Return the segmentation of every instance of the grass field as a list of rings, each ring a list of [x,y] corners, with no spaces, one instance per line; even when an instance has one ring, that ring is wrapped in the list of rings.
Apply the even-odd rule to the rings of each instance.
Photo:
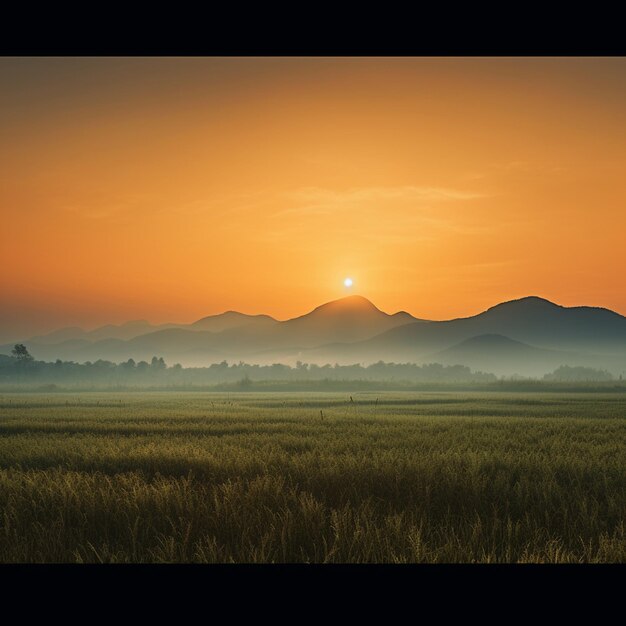
[[[160,393],[4,394],[0,396],[0,562],[626,562],[626,398],[624,394],[470,393],[397,393],[348,394],[344,393]]]

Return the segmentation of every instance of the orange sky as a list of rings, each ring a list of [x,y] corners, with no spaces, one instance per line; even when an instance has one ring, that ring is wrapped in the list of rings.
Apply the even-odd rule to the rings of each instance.
[[[626,311],[626,59],[444,59],[118,58],[67,59],[1,58],[0,63],[0,237],[1,337],[73,324],[87,327],[139,318],[154,322],[191,320],[228,309],[288,318],[344,294],[343,277],[354,278],[353,293],[364,295],[389,313],[403,308],[418,317],[440,319],[474,314],[500,301],[535,294],[565,305],[588,304]]]

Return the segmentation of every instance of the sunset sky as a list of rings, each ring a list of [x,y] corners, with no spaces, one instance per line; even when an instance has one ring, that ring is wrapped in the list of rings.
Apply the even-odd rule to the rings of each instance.
[[[388,313],[403,309],[420,318],[442,319],[471,315],[504,300],[535,294],[565,305],[605,306],[626,315],[626,58],[568,59],[345,58],[1,58],[0,63],[0,309],[0,341],[72,325],[89,327],[134,319],[185,322],[230,309],[289,318],[348,293],[362,294]],[[342,284],[347,276],[355,282],[349,291]]]

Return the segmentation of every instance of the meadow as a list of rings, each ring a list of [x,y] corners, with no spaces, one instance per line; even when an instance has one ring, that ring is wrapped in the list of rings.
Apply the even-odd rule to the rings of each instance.
[[[626,562],[626,396],[622,393],[404,392],[203,393],[199,392],[0,394],[0,562],[86,562],[314,563]]]

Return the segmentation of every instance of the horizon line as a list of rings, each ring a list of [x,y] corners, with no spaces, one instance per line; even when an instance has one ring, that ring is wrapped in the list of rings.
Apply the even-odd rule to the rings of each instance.
[[[391,313],[381,309],[368,298],[360,294],[351,294],[324,302],[301,314],[281,319],[267,313],[251,313],[233,309],[229,309],[195,318],[189,322],[174,322],[170,321],[158,322],[153,322],[145,318],[131,319],[117,323],[110,322],[87,328],[75,325],[60,326],[48,331],[44,331],[31,336],[27,339],[20,339],[23,341],[37,337],[43,337],[58,331],[66,329],[79,329],[84,332],[89,333],[110,326],[118,327],[132,324],[145,323],[151,326],[161,326],[170,324],[176,326],[190,326],[205,319],[218,317],[229,314],[237,314],[252,317],[267,317],[274,321],[282,323],[305,317],[326,306],[335,303],[355,298],[363,299],[377,310],[386,315],[391,316],[404,313],[421,322],[449,322],[474,317],[501,305],[528,300],[539,300],[563,309],[571,309],[584,308],[605,310],[624,317],[622,313],[604,306],[584,305],[586,304],[569,306],[562,305],[548,298],[534,294],[500,301],[475,313],[462,316],[439,319],[430,319],[419,317],[404,308]]]

